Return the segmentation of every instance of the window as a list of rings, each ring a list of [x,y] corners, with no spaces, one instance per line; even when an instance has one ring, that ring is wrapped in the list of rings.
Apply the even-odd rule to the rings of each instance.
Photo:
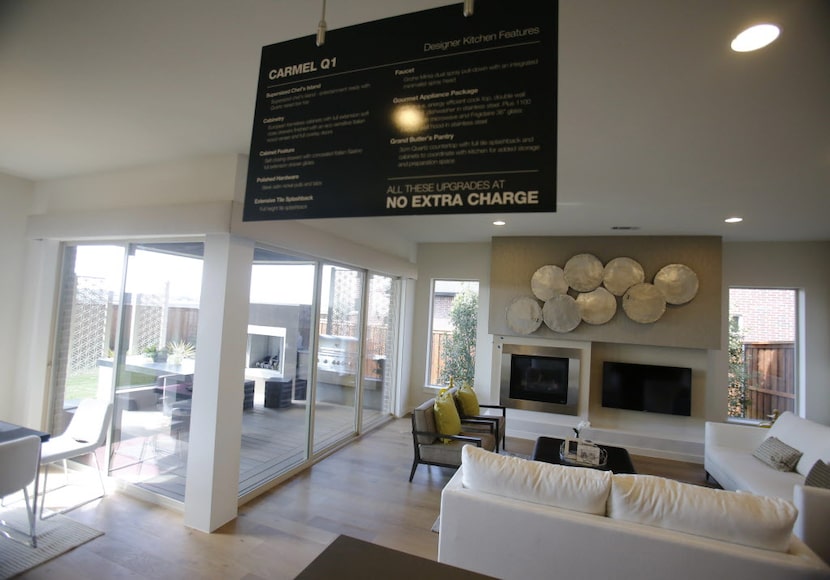
[[[729,362],[728,417],[761,421],[768,420],[777,413],[796,410],[796,349],[797,291],[792,289],[731,288],[729,294]]]
[[[441,386],[449,384],[451,378],[460,385],[465,382],[473,384],[475,364],[475,350],[478,312],[478,299],[479,283],[475,281],[449,280],[434,280],[432,292],[430,342],[427,377],[428,386]]]

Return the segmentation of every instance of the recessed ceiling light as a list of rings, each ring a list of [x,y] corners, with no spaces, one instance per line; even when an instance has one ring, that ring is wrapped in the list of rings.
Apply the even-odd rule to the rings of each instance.
[[[506,222],[502,220],[495,220],[494,222],[493,220],[493,225],[499,226],[503,226],[506,225]]]
[[[743,221],[743,218],[739,217],[735,216],[737,217],[730,217],[723,220],[727,223],[738,223]]]
[[[612,230],[625,231],[635,231],[640,229],[640,227],[638,226],[612,226],[611,228]]]
[[[766,46],[774,41],[780,35],[780,30],[776,25],[770,24],[760,24],[750,27],[739,34],[731,41],[731,49],[737,52],[747,52],[757,50]]]

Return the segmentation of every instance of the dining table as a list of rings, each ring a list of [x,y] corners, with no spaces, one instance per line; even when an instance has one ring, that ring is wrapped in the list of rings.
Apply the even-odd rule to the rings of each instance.
[[[0,421],[0,443],[9,441],[31,435],[35,435],[39,436],[42,442],[48,441],[50,437],[50,433],[37,430],[10,423],[4,421]]]

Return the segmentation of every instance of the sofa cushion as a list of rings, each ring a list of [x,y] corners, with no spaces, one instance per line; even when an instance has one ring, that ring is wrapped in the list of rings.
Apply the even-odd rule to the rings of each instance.
[[[608,514],[611,518],[643,524],[778,552],[788,552],[797,511],[791,502],[782,499],[696,486],[656,476],[615,474],[612,480],[612,487],[608,503]]]
[[[773,436],[803,453],[795,469],[800,474],[806,476],[817,460],[821,459],[826,462],[830,462],[830,426],[825,425],[799,417],[788,410],[781,414],[770,429],[769,436]]]
[[[768,466],[755,458],[747,451],[728,447],[714,446],[708,446],[706,450],[706,458],[710,472],[724,489],[749,491],[761,495],[791,500],[793,496],[793,486],[804,481],[804,476],[794,472],[782,472],[773,470]]]
[[[763,441],[753,452],[753,456],[769,466],[779,471],[794,471],[795,467],[803,453],[781,441],[775,437],[771,436]]]
[[[830,489],[830,465],[818,459],[805,478],[804,485],[823,488]]]
[[[569,510],[598,515],[605,515],[607,498],[611,488],[611,473],[594,469],[557,465],[528,460],[517,457],[499,455],[468,445],[462,449],[462,482],[464,487],[474,490]]]

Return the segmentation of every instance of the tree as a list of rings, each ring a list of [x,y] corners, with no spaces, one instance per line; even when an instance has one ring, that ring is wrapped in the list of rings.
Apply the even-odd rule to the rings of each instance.
[[[478,302],[478,294],[466,288],[454,296],[450,310],[450,318],[453,329],[451,334],[447,339],[441,354],[442,367],[440,380],[447,385],[451,377],[458,386],[466,382],[472,385],[474,377],[475,351],[477,328]]]
[[[729,324],[729,344],[728,348],[729,360],[728,383],[728,417],[744,417],[751,402],[747,395],[746,385],[747,381],[747,374],[744,357],[744,344],[743,337],[740,332],[737,319],[730,319]]]

